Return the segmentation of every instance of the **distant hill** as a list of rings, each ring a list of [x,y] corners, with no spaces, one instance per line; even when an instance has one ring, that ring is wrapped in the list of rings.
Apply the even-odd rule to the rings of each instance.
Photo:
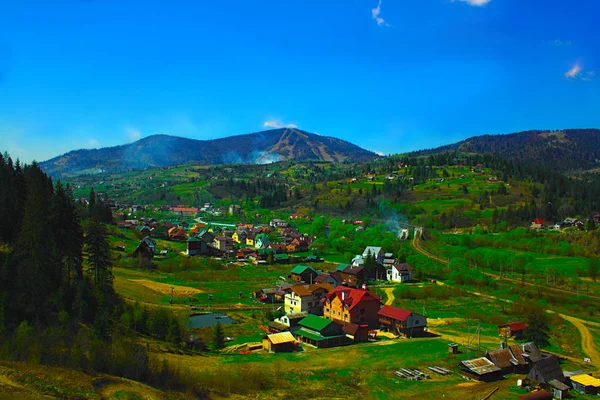
[[[535,162],[562,172],[593,169],[599,167],[600,153],[600,129],[567,129],[558,131],[547,131],[537,130],[501,135],[486,135],[473,137],[457,143],[440,147],[435,149],[418,152],[423,154],[454,150],[469,153],[494,153],[510,159]]]
[[[307,161],[363,161],[379,158],[376,154],[361,148],[353,144],[336,138],[317,135],[296,129],[282,128],[212,140],[197,140],[165,135],[156,135],[144,138],[133,143],[120,146],[90,150],[76,150],[44,162],[40,163],[41,169],[53,176],[67,176],[80,173],[104,171],[114,172],[151,167],[161,167],[180,164],[234,164],[238,163],[259,164],[286,160]]]

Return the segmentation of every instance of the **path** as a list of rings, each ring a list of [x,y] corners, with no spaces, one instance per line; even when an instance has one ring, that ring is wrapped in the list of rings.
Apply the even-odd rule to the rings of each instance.
[[[422,247],[420,243],[420,240],[416,235],[411,243],[413,247],[416,251],[429,258],[439,262],[446,265],[450,265],[448,260],[435,255],[429,252]],[[529,282],[524,282],[525,285],[528,286],[546,291],[560,292],[561,293],[578,296],[579,294],[575,291],[553,287],[541,285]],[[485,274],[495,279],[500,280],[511,282],[521,285],[524,283],[519,279],[515,279],[504,276],[497,275],[489,272],[481,271]],[[587,297],[590,299],[600,300],[600,296],[597,296],[588,294]]]
[[[600,323],[589,321],[563,314],[558,313],[559,316],[573,324],[580,331],[583,352],[591,359],[591,364],[600,369],[600,353],[597,349],[594,343],[594,338],[586,325],[596,327],[600,327]],[[429,258],[448,265],[448,261],[442,259],[426,251],[420,246],[418,238],[416,237],[412,240],[412,244],[415,250]],[[479,297],[489,298],[488,299],[510,303],[510,300],[499,298],[495,296],[488,295],[477,292],[467,290],[468,293]],[[577,360],[571,357],[560,355],[562,357],[573,360]],[[552,313],[556,313],[555,311],[546,309],[545,312]],[[542,286],[530,284],[532,285],[542,287]],[[439,282],[439,284],[443,284],[443,282]],[[552,288],[544,288],[548,290]],[[491,274],[487,275],[496,276]],[[581,362],[581,360],[576,361]]]
[[[385,305],[392,305],[395,299],[395,297],[393,293],[394,289],[395,288],[382,288],[382,290],[386,293],[387,297],[387,299],[385,303]]]

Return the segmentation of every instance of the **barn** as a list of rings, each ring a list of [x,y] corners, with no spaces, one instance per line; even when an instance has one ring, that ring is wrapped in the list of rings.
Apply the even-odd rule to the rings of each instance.
[[[270,352],[290,352],[296,349],[295,339],[293,335],[288,331],[284,332],[278,333],[268,335],[263,338],[262,343],[264,349]]]

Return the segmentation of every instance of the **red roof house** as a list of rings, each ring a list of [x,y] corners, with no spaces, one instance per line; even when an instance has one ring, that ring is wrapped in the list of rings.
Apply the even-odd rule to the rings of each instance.
[[[417,314],[409,310],[393,307],[385,304],[378,312],[379,322],[384,328],[390,331],[410,337],[415,336],[422,335],[427,325],[427,319],[425,316]]]
[[[323,300],[324,304],[324,317],[334,321],[345,322],[349,322],[360,325],[376,326],[378,321],[377,311],[379,311],[381,300],[379,296],[374,295],[366,289],[356,289],[340,286],[329,292]]]

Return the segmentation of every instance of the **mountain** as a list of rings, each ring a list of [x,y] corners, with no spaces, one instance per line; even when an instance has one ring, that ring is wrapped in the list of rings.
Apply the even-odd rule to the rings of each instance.
[[[421,152],[421,154],[436,153],[452,150],[456,150],[467,153],[493,153],[513,160],[534,162],[539,164],[562,172],[587,170],[597,168],[600,157],[600,129],[567,129],[551,131],[534,130],[503,135],[484,135],[470,138],[460,142]]]
[[[336,138],[317,135],[296,129],[282,128],[247,134],[212,140],[197,140],[165,135],[150,136],[129,144],[113,147],[89,150],[76,150],[44,162],[40,163],[41,168],[51,176],[71,175],[79,173],[104,171],[117,172],[133,169],[139,169],[192,163],[197,164],[231,164],[240,163],[261,164],[286,160],[307,161],[364,161],[379,158],[376,154],[361,148],[353,144]]]

